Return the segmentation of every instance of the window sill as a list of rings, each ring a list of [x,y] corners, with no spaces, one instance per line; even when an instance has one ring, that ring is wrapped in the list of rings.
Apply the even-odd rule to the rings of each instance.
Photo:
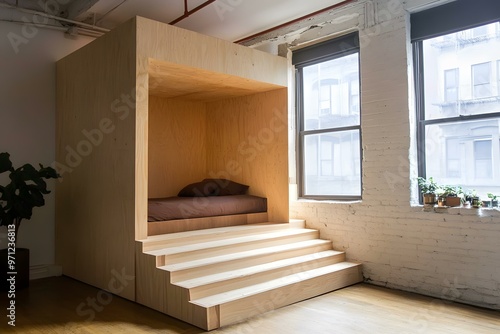
[[[422,211],[427,212],[433,212],[442,214],[444,213],[456,215],[472,216],[489,217],[500,217],[500,208],[491,208],[485,207],[479,208],[475,208],[471,206],[449,207],[446,206],[442,207],[435,205],[422,205]]]
[[[360,203],[363,201],[359,199],[353,200],[343,200],[323,199],[319,199],[303,198],[299,198],[293,201],[295,202],[306,203],[329,204],[355,204]]]

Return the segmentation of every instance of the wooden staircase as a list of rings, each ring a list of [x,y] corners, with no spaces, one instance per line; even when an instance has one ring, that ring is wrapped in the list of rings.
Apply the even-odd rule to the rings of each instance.
[[[282,224],[265,223],[218,228],[153,236],[137,242],[136,257],[136,280],[137,302],[190,323],[203,329],[209,330],[239,322],[262,313],[344,287],[362,281],[361,264],[345,262],[345,253],[333,250],[331,241],[319,239],[319,231]]]

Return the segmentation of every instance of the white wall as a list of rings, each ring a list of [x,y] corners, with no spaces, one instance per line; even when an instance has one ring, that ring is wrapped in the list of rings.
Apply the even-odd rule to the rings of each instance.
[[[415,152],[412,59],[409,37],[410,29],[408,8],[411,4],[414,8],[421,8],[434,1],[417,0],[413,1],[379,0],[375,1],[360,1],[323,17],[325,22],[321,23],[313,19],[316,27],[276,38],[270,43],[286,43],[290,47],[354,30],[360,31],[361,49],[360,53],[362,113],[363,159],[363,200],[358,202],[341,203],[291,199],[290,218],[305,219],[307,227],[319,229],[323,238],[332,239],[335,249],[346,250],[348,259],[362,263],[365,282],[492,308],[500,309],[500,210],[455,208],[438,212],[425,212],[416,204],[416,156]],[[296,193],[294,161],[290,161],[291,194]],[[410,321],[432,321],[432,314],[417,314]],[[262,49],[273,49],[261,41],[255,46]]]
[[[91,41],[91,38],[79,36],[75,39],[67,39],[63,32],[34,27],[29,27],[0,21],[0,152],[9,152],[16,168],[26,163],[50,165],[55,160],[55,62],[61,58]],[[46,198],[46,205],[41,208],[35,208],[31,220],[22,222],[19,234],[18,247],[25,247],[31,250],[32,278],[46,276],[51,270],[50,265],[54,265],[54,197],[52,192]],[[0,230],[0,248],[6,248],[6,230],[3,226]],[[49,182],[49,189],[54,190],[54,182]],[[18,42],[13,44],[11,40]]]

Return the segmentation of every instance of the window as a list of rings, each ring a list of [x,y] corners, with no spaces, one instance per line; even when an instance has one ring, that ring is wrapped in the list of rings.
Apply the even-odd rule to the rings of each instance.
[[[298,125],[297,133],[299,196],[303,198],[328,199],[361,199],[361,134],[360,111],[359,62],[359,43],[357,33],[295,51],[292,59],[296,68]]]
[[[476,38],[479,37],[484,37],[488,35],[488,26],[482,26],[472,29],[472,37]]]
[[[486,37],[488,33],[488,26],[484,25],[476,28],[471,29],[472,31],[472,37],[475,38],[482,37]]]
[[[461,174],[461,167],[460,144],[460,140],[455,138],[449,138],[446,142],[446,155],[447,177],[450,178],[459,178]]]
[[[456,69],[445,70],[445,102],[456,102],[458,99],[458,91],[459,83],[458,72],[458,68],[454,68]]]
[[[472,65],[472,76],[473,98],[476,99],[484,98],[492,96],[491,91],[490,72],[491,74],[490,66],[490,62],[485,63]]]
[[[434,32],[428,36],[413,39],[417,104],[417,139],[419,176],[432,177],[440,184],[460,185],[466,189],[475,190],[483,199],[489,191],[500,195],[500,100],[493,92],[494,86],[492,78],[500,73],[500,39],[469,39],[465,43],[463,37],[467,31],[458,29],[453,32],[439,35]],[[472,28],[476,37],[488,31],[495,31],[498,22]],[[460,71],[472,73],[470,78],[459,78]],[[437,85],[441,72],[443,76],[442,85]],[[496,71],[492,68],[492,64],[496,65]],[[443,31],[450,32],[450,28]]]
[[[484,178],[487,179],[492,179],[492,140],[478,140],[474,142],[474,148],[475,176],[478,179]]]

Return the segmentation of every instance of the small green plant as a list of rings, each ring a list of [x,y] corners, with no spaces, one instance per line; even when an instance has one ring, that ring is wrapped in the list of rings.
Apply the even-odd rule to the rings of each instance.
[[[440,196],[449,197],[456,197],[460,194],[463,194],[463,191],[461,187],[460,186],[456,186],[446,185],[439,188],[438,192]]]
[[[478,196],[476,190],[469,190],[471,189],[464,191],[464,193],[465,201],[470,202],[468,203],[472,204],[474,198],[478,198]]]
[[[418,185],[422,194],[435,194],[436,192],[439,188],[438,184],[434,181],[433,177],[429,177],[428,179],[421,177],[417,177]]]
[[[493,194],[494,193],[487,193],[487,197],[491,199],[492,201],[496,201],[498,200],[498,196]]]

